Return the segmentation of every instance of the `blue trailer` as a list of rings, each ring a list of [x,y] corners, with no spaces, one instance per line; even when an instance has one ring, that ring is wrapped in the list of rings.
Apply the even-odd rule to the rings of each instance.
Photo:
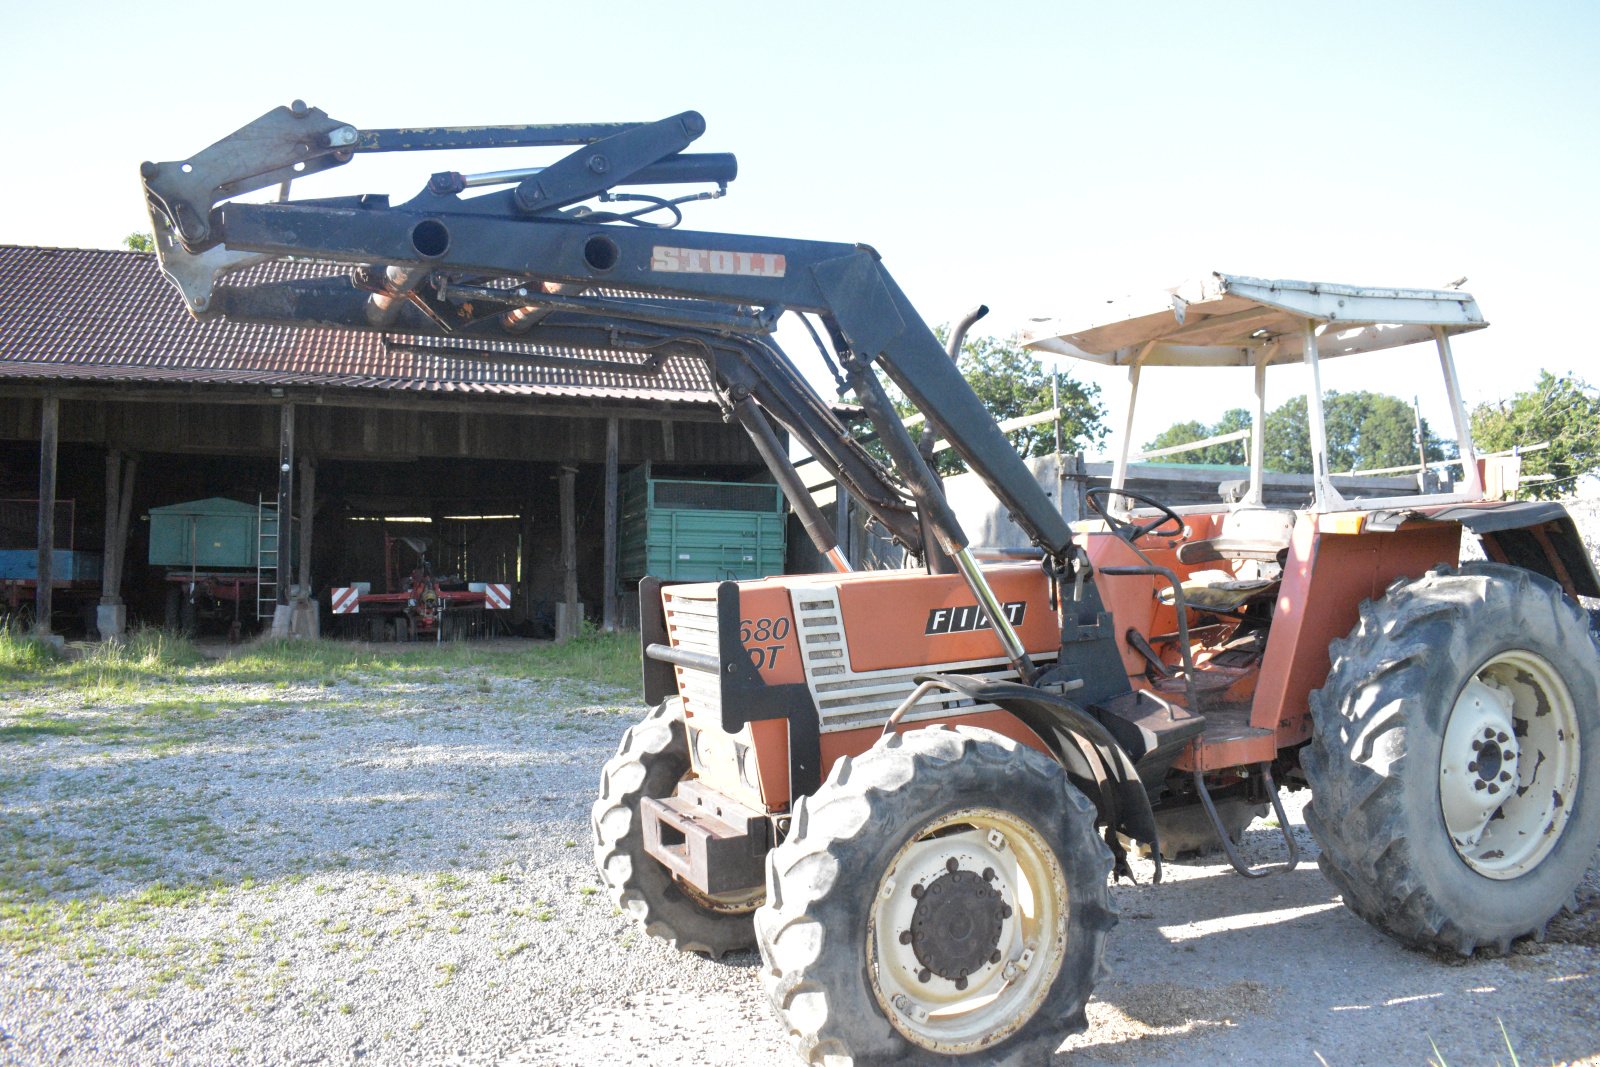
[[[39,555],[37,547],[38,501],[34,499],[0,499],[0,627],[32,627],[37,596]],[[88,612],[100,593],[102,558],[100,553],[75,550],[75,502],[67,499],[56,502],[55,543],[52,552],[52,589],[55,614]]]

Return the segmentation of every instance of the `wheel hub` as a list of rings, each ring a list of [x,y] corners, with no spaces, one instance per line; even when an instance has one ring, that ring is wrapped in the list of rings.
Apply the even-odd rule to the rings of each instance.
[[[1574,701],[1558,670],[1536,653],[1512,649],[1496,655],[1480,666],[1458,695],[1448,720],[1440,753],[1439,794],[1441,813],[1458,855],[1474,871],[1489,878],[1509,880],[1535,868],[1554,847],[1569,817],[1578,782],[1581,741]]]
[[[908,933],[915,957],[925,970],[964,987],[968,976],[987,964],[999,962],[999,946],[1003,925],[1011,910],[991,883],[995,876],[992,868],[986,871],[988,878],[973,871],[960,869],[956,859],[949,859],[946,872],[924,887],[916,886],[917,903]]]
[[[1518,761],[1510,696],[1477,678],[1464,688],[1451,714],[1441,760],[1440,781],[1442,807],[1451,836],[1459,845],[1470,846],[1477,842],[1492,817],[1516,786]]]

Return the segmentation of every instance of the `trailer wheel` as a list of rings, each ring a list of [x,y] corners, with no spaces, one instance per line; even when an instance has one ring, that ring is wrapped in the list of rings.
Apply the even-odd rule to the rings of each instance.
[[[676,879],[667,868],[645,851],[640,806],[641,799],[670,797],[690,769],[690,758],[679,698],[670,698],[650,711],[646,718],[626,731],[615,756],[602,768],[599,796],[593,805],[591,823],[595,861],[616,905],[642,924],[647,934],[664,939],[678,948],[717,957],[754,946],[752,915],[764,895],[762,891],[742,897],[710,898]]]
[[[1316,733],[1301,758],[1315,797],[1305,815],[1323,850],[1318,863],[1356,914],[1411,946],[1470,953],[1480,945],[1506,952],[1518,937],[1538,933],[1574,895],[1600,838],[1600,654],[1583,613],[1552,581],[1516,567],[1478,563],[1433,570],[1420,579],[1396,582],[1379,601],[1363,603],[1357,628],[1333,646],[1333,667],[1325,687],[1310,697]]]
[[[1105,934],[1116,922],[1106,883],[1112,856],[1095,831],[1095,810],[1053,760],[999,734],[972,728],[934,727],[888,736],[860,757],[840,760],[820,790],[797,803],[788,839],[768,856],[768,901],[755,916],[766,991],[808,1064],[948,1064],[952,1057],[972,1056],[985,1062],[1042,1063],[1066,1036],[1086,1029],[1085,1005],[1101,972]]]

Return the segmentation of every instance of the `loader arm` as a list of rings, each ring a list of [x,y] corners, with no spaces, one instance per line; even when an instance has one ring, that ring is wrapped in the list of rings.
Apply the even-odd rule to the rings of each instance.
[[[789,431],[910,551],[924,553],[919,517],[957,564],[1024,679],[1033,668],[967,548],[967,537],[873,370],[881,368],[984,480],[1031,538],[1065,571],[1075,565],[1070,529],[873,250],[863,245],[684,230],[654,224],[642,216],[661,209],[680,219],[679,204],[720,195],[737,171],[732,156],[683,152],[705,127],[695,111],[651,123],[362,131],[299,103],[275,110],[185,161],[143,164],[141,171],[162,266],[194,314],[273,324],[333,327],[453,339],[450,354],[499,362],[513,357],[486,342],[518,342],[566,352],[575,348],[660,357],[687,354],[707,364],[727,411],[749,430],[820,550],[837,560],[832,536],[781,450],[774,450],[748,400]],[[579,145],[551,166],[473,175],[437,173],[415,198],[396,206],[381,194],[298,201],[285,199],[293,177],[346,163],[361,151]],[[820,319],[846,378],[894,464],[892,472],[868,453],[770,338],[781,315],[790,311]],[[351,265],[350,273],[315,279],[248,284],[227,280],[239,268],[284,256]],[[716,183],[717,191],[668,198],[615,191],[627,185]],[[283,182],[278,203],[245,203],[230,197]],[[646,204],[623,212],[602,207],[617,202]],[[629,363],[644,374],[660,362]]]

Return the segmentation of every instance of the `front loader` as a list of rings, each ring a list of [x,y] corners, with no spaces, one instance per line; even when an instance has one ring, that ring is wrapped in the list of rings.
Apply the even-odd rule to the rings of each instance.
[[[1244,874],[1257,875],[1232,845],[1245,819],[1288,787],[1312,786],[1322,865],[1358,914],[1413,945],[1470,952],[1539,931],[1570,897],[1600,836],[1600,658],[1572,597],[1599,594],[1593,569],[1560,508],[1486,503],[1463,430],[1464,490],[1446,500],[1346,501],[1323,466],[1310,508],[1266,508],[1258,493],[1226,507],[1175,510],[1116,485],[1092,496],[1105,520],[1074,534],[870,246],[677,229],[685,203],[722,195],[737,170],[732,155],[687,151],[706,126],[694,111],[649,123],[360,131],[301,103],[273,111],[193,157],[141,169],[162,265],[196,316],[386,332],[395,343],[495,365],[522,361],[649,377],[673,359],[704,364],[728,419],[745,428],[831,572],[722,583],[640,584],[646,718],[629,730],[603,772],[593,815],[595,858],[619,905],[655,935],[711,956],[758,945],[769,998],[808,1063],[1036,1062],[1081,1028],[1114,917],[1107,877],[1131,875],[1127,848],[1148,848],[1160,873],[1164,838],[1206,828]],[[1419,339],[1436,340],[1453,391],[1448,336],[1483,324],[1466,293],[1306,286],[1218,276],[1216,292],[1089,335],[1041,335],[1037,343],[1136,367],[1191,358],[1258,367]],[[433,175],[417,196],[288,200],[289,182],[370,151],[561,146],[567,153],[545,167]],[[1036,547],[1002,554],[971,545],[927,460],[896,414],[881,373],[986,482]],[[790,459],[789,442],[809,453],[922,567],[853,572]],[[785,314],[809,328],[824,364],[865,415],[888,463],[864,447],[774,341]],[[1463,525],[1481,534],[1493,562],[1456,568]],[[282,184],[277,203],[235,198]]]

